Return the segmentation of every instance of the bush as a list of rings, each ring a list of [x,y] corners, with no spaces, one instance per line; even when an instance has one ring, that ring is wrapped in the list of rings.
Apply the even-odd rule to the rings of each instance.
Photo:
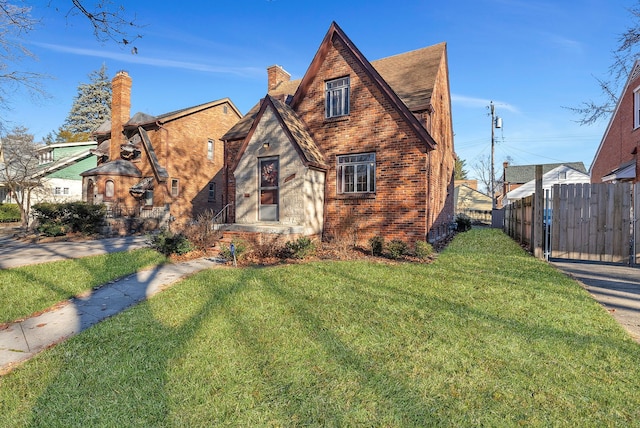
[[[203,250],[214,246],[221,239],[221,233],[213,229],[213,219],[215,215],[214,210],[207,210],[197,216],[195,220],[186,225],[183,232],[192,244],[196,247]]]
[[[434,250],[431,244],[425,241],[417,241],[415,244],[415,256],[423,260],[431,256],[434,252]]]
[[[248,249],[248,245],[245,241],[241,240],[233,240],[230,246],[223,246],[221,249],[220,255],[227,260],[233,260],[233,255],[231,252],[231,245],[233,245],[235,250],[235,256],[237,261],[246,255]]]
[[[37,230],[46,236],[59,236],[68,233],[73,233],[78,232],[87,235],[99,233],[104,221],[106,210],[105,205],[95,205],[82,202],[71,202],[67,203],[43,203],[35,204],[32,211],[38,225]]]
[[[375,236],[371,238],[370,237],[369,243],[371,250],[372,255],[374,256],[378,256],[382,255],[384,247],[384,238],[380,236]]]
[[[408,248],[407,243],[397,239],[393,239],[395,240],[390,241],[387,246],[387,250],[389,255],[392,259],[397,259],[406,254],[407,254]]]
[[[288,241],[285,245],[284,251],[287,258],[303,259],[308,256],[315,254],[316,249],[316,245],[310,238],[306,237],[300,237],[294,241]]]
[[[456,227],[457,231],[464,232],[470,230],[472,226],[472,219],[468,216],[464,214],[458,214],[455,219]]]
[[[5,222],[17,222],[21,221],[21,216],[19,207],[17,204],[7,203],[0,203],[0,223]]]
[[[174,254],[180,255],[185,254],[193,250],[195,248],[184,234],[180,233],[175,234],[166,229],[162,229],[159,233],[151,236],[150,243],[150,247],[164,255],[167,256]]]

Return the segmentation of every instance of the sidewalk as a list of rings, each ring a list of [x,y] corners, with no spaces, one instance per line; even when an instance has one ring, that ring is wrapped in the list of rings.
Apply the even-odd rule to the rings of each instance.
[[[559,259],[551,259],[551,264],[568,275],[582,283],[587,291],[603,306],[622,327],[626,329],[635,341],[640,343],[640,268],[627,266],[619,264]]]
[[[74,335],[119,312],[156,294],[179,280],[202,270],[220,265],[215,259],[203,258],[186,262],[158,266],[153,269],[142,271],[94,290],[86,296],[69,299],[51,310],[30,318],[4,326],[0,326],[0,375],[8,372],[17,364],[27,360],[39,352]]]

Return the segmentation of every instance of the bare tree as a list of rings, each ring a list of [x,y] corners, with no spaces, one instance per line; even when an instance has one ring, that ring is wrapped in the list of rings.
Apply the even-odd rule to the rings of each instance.
[[[32,193],[43,185],[38,170],[38,159],[37,146],[34,142],[34,136],[28,133],[25,127],[15,127],[11,133],[0,140],[0,180],[7,189],[20,208],[22,227],[28,227]]]
[[[31,95],[38,96],[45,96],[46,94],[41,85],[42,79],[47,78],[47,74],[21,71],[21,62],[28,59],[35,59],[35,55],[27,48],[25,42],[30,32],[40,24],[40,20],[32,15],[32,9],[25,0],[0,0],[0,111],[10,108],[9,101],[17,88],[26,88]],[[78,15],[87,19],[92,29],[95,38],[102,42],[113,42],[131,49],[132,53],[137,53],[137,48],[131,44],[142,36],[136,32],[140,28],[135,21],[135,16],[130,18],[122,5],[116,4],[109,0],[98,0],[91,3],[78,0],[70,0],[66,9],[61,11],[59,5],[53,6],[54,2],[49,3],[49,7],[54,7],[68,19]],[[3,124],[0,119],[0,131],[6,131]]]
[[[569,107],[568,109],[577,114],[579,118],[576,122],[582,125],[589,125],[594,123],[603,118],[609,117],[613,112],[618,101],[618,97],[635,61],[640,57],[640,52],[638,52],[638,45],[640,42],[640,0],[638,0],[638,4],[634,8],[627,9],[634,19],[634,24],[626,29],[618,38],[619,46],[613,53],[613,61],[609,68],[609,79],[595,78],[602,94],[602,99],[598,101],[591,100],[583,102],[579,107]]]
[[[485,190],[484,194],[491,196],[491,155],[487,155],[486,157],[481,158],[474,164],[473,168],[476,174],[478,180]],[[500,193],[504,179],[500,170],[494,167],[494,180],[496,193]],[[510,164],[514,162],[511,156],[508,156],[503,161]]]

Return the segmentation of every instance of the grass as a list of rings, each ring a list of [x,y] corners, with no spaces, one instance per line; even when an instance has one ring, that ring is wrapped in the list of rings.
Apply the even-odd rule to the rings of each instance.
[[[261,268],[207,270],[43,353],[0,379],[0,427],[36,426],[438,426],[627,426],[640,425],[640,348],[579,285],[544,262],[533,259],[498,230],[473,230],[458,236],[433,264],[390,264],[360,261],[311,263]]]
[[[12,322],[48,308],[62,301],[95,287],[136,272],[143,268],[165,262],[166,258],[155,251],[148,249],[140,249],[132,251],[116,253],[14,268],[10,269],[0,270],[0,323]]]

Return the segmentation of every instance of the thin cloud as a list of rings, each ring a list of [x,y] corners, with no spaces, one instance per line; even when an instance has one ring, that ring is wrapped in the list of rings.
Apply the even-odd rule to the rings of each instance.
[[[76,55],[106,58],[128,63],[140,64],[166,68],[175,68],[195,71],[226,74],[231,74],[252,77],[258,76],[262,77],[263,73],[262,69],[251,67],[233,67],[217,66],[200,63],[173,60],[162,58],[152,58],[141,55],[135,55],[127,53],[112,52],[101,50],[78,48],[53,44],[43,43],[33,43],[33,44],[46,49],[57,52],[61,52]]]
[[[462,107],[473,108],[488,107],[493,100],[487,99],[477,98],[454,94],[451,95],[452,102]],[[519,113],[519,110],[514,106],[508,103],[499,101],[493,101],[494,106],[499,107],[500,109],[509,111],[515,113]]]

